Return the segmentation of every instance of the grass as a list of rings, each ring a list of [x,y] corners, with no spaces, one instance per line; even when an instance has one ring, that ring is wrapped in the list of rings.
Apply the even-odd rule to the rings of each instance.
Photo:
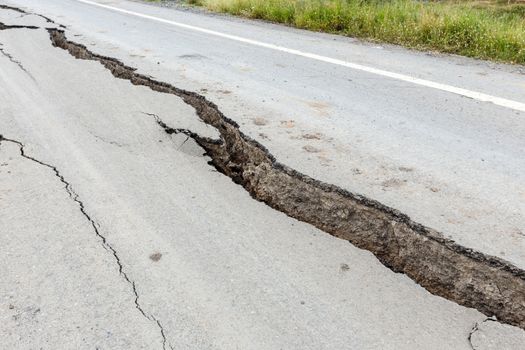
[[[272,21],[310,30],[341,34],[370,40],[402,45],[412,48],[437,51],[510,63],[525,64],[525,3],[492,0],[484,1],[464,1],[366,0],[186,0],[187,3],[205,7],[211,10],[252,18]]]

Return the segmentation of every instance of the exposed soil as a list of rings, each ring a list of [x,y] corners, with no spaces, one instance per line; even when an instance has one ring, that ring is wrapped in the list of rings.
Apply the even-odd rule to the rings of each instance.
[[[488,316],[495,315],[499,320],[525,329],[525,272],[505,261],[461,246],[446,238],[441,233],[414,222],[407,216],[378,202],[331,185],[320,182],[277,162],[265,147],[242,133],[236,123],[223,115],[216,105],[197,93],[186,91],[135,72],[134,68],[128,67],[116,59],[92,53],[83,45],[68,41],[63,30],[48,29],[53,46],[66,50],[77,59],[98,61],[117,78],[128,80],[135,85],[146,86],[155,91],[178,96],[194,108],[203,122],[216,128],[222,137],[219,141],[202,137],[188,130],[171,128],[156,116],[157,123],[169,134],[184,133],[196,141],[211,159],[210,163],[218,170],[246,189],[254,198],[294,218],[311,224],[337,237],[347,240],[358,247],[370,251],[386,266],[396,272],[404,273],[432,293],[480,311]]]

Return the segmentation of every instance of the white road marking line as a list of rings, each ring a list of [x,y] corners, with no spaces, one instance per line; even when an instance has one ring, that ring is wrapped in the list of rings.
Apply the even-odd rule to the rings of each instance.
[[[511,100],[445,84],[439,83],[402,74],[388,71],[329,57],[288,48],[281,46],[241,37],[178,22],[135,12],[103,4],[87,0],[76,0],[76,1],[130,15],[151,20],[170,25],[215,36],[274,50],[319,61],[341,66],[361,71],[411,83],[471,98],[478,101],[490,102],[496,105],[523,112],[525,112],[525,103]]]

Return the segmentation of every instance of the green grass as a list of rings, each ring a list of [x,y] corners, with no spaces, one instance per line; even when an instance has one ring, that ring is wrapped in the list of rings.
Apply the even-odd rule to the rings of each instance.
[[[188,3],[205,7],[213,11],[223,12],[246,17],[272,21],[310,30],[335,33],[377,41],[402,45],[416,49],[433,50],[473,57],[520,64],[525,64],[525,4],[494,1],[436,1],[426,2],[410,0],[230,0],[186,0]]]

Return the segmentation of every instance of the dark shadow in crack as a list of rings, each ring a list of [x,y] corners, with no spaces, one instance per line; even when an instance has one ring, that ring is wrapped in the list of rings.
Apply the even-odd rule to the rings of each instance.
[[[0,30],[19,29],[33,29],[31,30],[39,29],[39,27],[35,26],[17,25],[7,25],[2,22],[0,22]]]
[[[242,133],[236,123],[222,114],[216,105],[200,95],[151,78],[113,58],[95,54],[82,45],[68,40],[63,30],[48,29],[52,45],[67,51],[77,59],[97,61],[110,71],[115,78],[127,80],[136,85],[148,87],[154,91],[177,96],[192,107],[203,122],[217,129],[221,136],[221,141],[204,138],[188,130],[171,128],[157,117],[157,123],[168,133],[184,133],[194,139],[206,152],[215,168],[246,189],[252,197],[289,216],[312,225],[337,237],[347,240],[358,247],[370,251],[386,266],[395,272],[404,273],[432,293],[467,307],[472,307],[489,316],[495,315],[503,322],[525,328],[525,271],[503,260],[462,246],[447,238],[443,234],[413,221],[408,216],[369,198],[311,178],[277,162],[264,146]]]

